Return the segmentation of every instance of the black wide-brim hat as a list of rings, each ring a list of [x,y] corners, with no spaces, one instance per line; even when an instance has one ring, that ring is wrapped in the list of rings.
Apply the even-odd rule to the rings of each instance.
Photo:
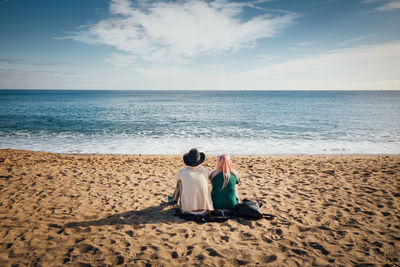
[[[186,165],[194,167],[199,165],[204,162],[205,158],[205,154],[201,152],[199,152],[196,148],[192,149],[187,153],[183,155],[183,160]]]

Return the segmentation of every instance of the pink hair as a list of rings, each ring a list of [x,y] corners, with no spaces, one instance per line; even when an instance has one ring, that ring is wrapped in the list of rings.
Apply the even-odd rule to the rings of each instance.
[[[223,154],[218,157],[218,159],[216,168],[213,172],[211,176],[211,180],[222,171],[223,172],[224,182],[222,187],[221,190],[226,187],[226,186],[229,182],[231,172],[237,175],[237,173],[232,167],[232,163],[229,155],[225,154]]]

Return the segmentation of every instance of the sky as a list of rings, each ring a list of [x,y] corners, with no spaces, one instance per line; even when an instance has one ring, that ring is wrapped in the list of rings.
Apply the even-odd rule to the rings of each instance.
[[[118,0],[0,0],[0,89],[99,89],[122,90],[400,90],[400,0],[260,0],[238,1],[216,0],[140,1]]]

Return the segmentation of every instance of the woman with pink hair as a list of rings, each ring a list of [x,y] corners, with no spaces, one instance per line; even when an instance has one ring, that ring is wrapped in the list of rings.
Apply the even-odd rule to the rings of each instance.
[[[214,209],[231,210],[239,201],[238,193],[238,189],[237,185],[240,181],[238,174],[232,167],[232,163],[229,155],[223,154],[218,157],[217,165],[215,170],[210,173],[210,178],[212,185],[212,191],[211,195],[214,207]]]

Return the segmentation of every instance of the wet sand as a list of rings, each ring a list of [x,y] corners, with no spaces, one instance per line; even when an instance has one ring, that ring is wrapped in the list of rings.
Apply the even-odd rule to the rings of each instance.
[[[242,198],[257,200],[263,203],[263,212],[275,215],[273,220],[231,220],[221,223],[198,224],[175,217],[173,207],[167,204],[167,196],[173,193],[175,182],[175,173],[184,166],[181,156],[99,155],[78,155],[10,150],[0,150],[0,265],[53,265],[92,266],[115,265],[146,266],[266,266],[350,266],[361,264],[400,266],[400,156],[368,155],[234,156],[233,160],[234,166],[241,174],[242,182],[239,189]],[[210,169],[214,168],[216,157],[208,157],[204,165]]]

